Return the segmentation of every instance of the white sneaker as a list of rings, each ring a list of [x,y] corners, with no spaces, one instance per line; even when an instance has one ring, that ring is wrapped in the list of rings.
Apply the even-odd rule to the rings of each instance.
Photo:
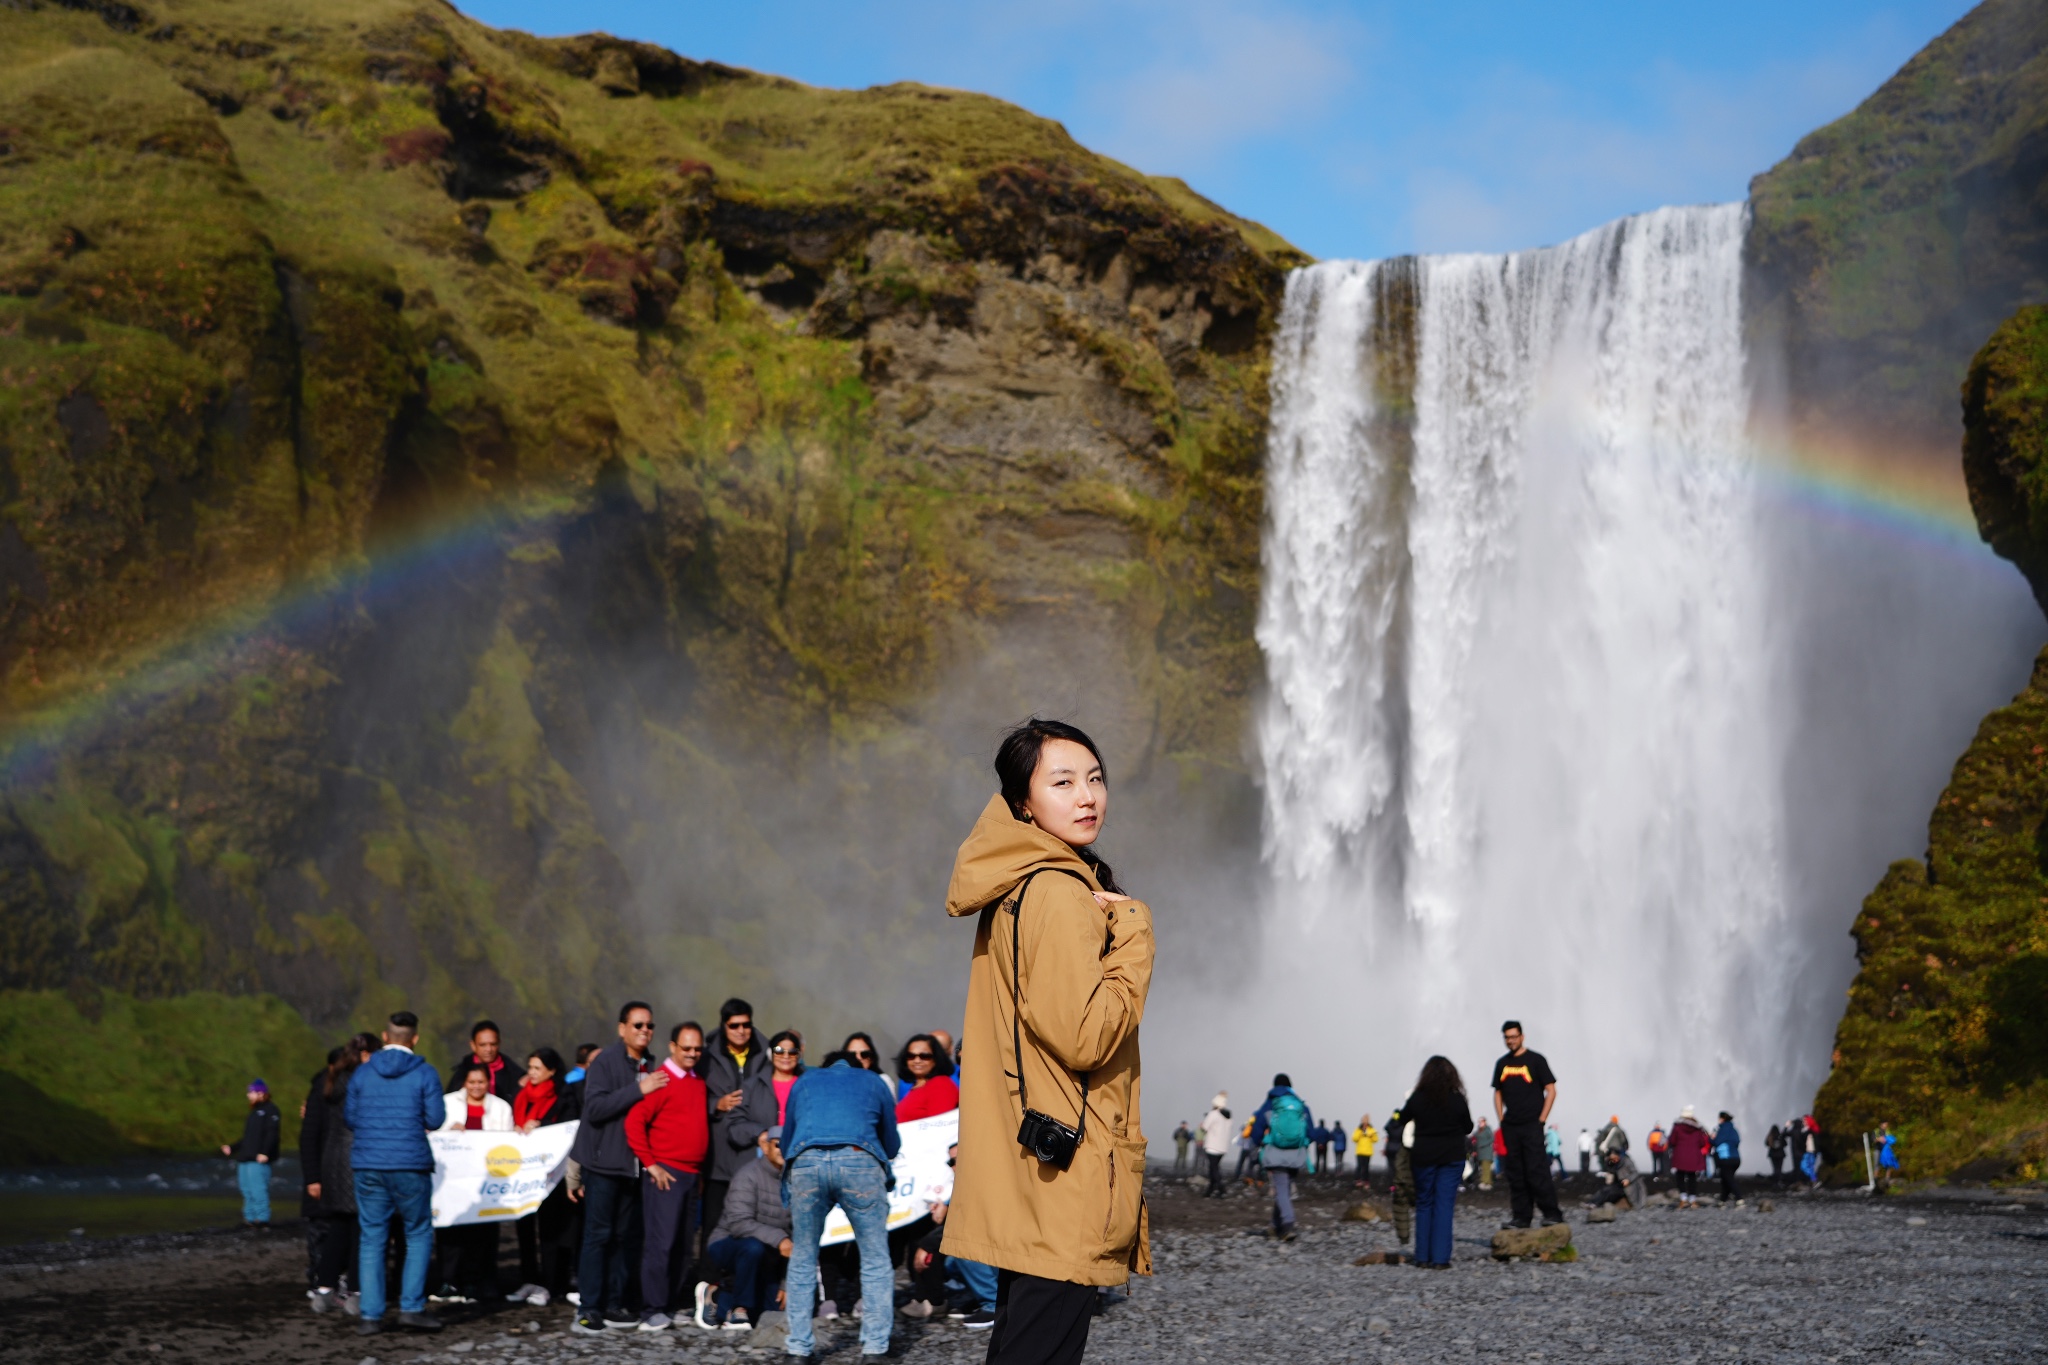
[[[580,1307],[581,1303],[581,1298],[580,1291],[572,1290],[565,1295],[565,1300],[569,1305]]]
[[[506,1302],[517,1303],[529,1301],[529,1296],[539,1288],[531,1283],[524,1283],[516,1290],[506,1296]]]
[[[723,1325],[723,1330],[731,1332],[750,1332],[755,1326],[750,1319],[740,1315],[746,1311],[741,1308],[735,1308]]]
[[[652,1332],[666,1330],[672,1325],[673,1320],[667,1313],[654,1312],[643,1315],[638,1324],[638,1330],[644,1332]]]
[[[695,1294],[695,1308],[694,1321],[698,1327],[707,1330],[714,1330],[714,1324],[707,1319],[712,1309],[715,1290],[713,1285],[707,1281],[697,1283]]]
[[[543,1308],[548,1306],[551,1301],[550,1291],[545,1288],[536,1286],[527,1297],[526,1301],[529,1305]]]

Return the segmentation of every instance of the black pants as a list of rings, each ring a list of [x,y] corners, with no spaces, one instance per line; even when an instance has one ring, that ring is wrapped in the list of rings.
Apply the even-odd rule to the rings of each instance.
[[[354,1283],[358,1253],[359,1222],[357,1215],[352,1211],[344,1214],[321,1214],[307,1221],[319,1225],[318,1260],[315,1270],[316,1288],[339,1290],[344,1275]]]
[[[585,1217],[579,1276],[582,1315],[595,1319],[607,1313],[619,1320],[634,1313],[629,1297],[638,1298],[637,1270],[643,1236],[638,1178],[585,1171],[583,1201]]]
[[[699,1193],[699,1243],[696,1263],[698,1280],[710,1280],[715,1278],[709,1271],[708,1247],[711,1235],[719,1223],[730,1184],[729,1180],[712,1180],[707,1177],[700,1180]]]
[[[1717,1162],[1717,1172],[1721,1185],[1721,1201],[1732,1202],[1740,1197],[1736,1182],[1739,1160],[1722,1160]]]
[[[1506,1123],[1500,1129],[1506,1149],[1504,1163],[1511,1193],[1512,1222],[1526,1227],[1532,1220],[1532,1209],[1539,1208],[1547,1221],[1563,1221],[1550,1172],[1542,1122]]]
[[[1678,1190],[1683,1196],[1692,1197],[1697,1195],[1699,1172],[1679,1169],[1675,1173]]]
[[[1209,1186],[1205,1193],[1206,1197],[1224,1198],[1224,1185],[1221,1170],[1223,1154],[1205,1154],[1208,1164],[1208,1176]]]
[[[986,1358],[987,1365],[1077,1365],[1083,1357],[1097,1295],[1096,1287],[999,1270],[996,1314]]]
[[[554,1299],[561,1299],[571,1288],[571,1273],[580,1254],[581,1206],[568,1201],[566,1183],[560,1183],[551,1191],[535,1214],[538,1249],[538,1273],[531,1282],[545,1288]]]
[[[1369,1184],[1370,1176],[1370,1157],[1358,1153],[1355,1157],[1355,1175],[1360,1182]]]
[[[641,1292],[645,1311],[679,1313],[695,1282],[690,1276],[695,1228],[693,1221],[699,1196],[699,1181],[695,1172],[675,1172],[667,1190],[658,1189],[650,1176],[643,1174],[640,1194],[644,1232],[640,1268]]]

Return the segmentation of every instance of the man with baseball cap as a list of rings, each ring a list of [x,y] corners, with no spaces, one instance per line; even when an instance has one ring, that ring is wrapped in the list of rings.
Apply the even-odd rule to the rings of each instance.
[[[236,1161],[238,1186],[243,1199],[243,1222],[247,1225],[269,1224],[271,1217],[269,1186],[272,1166],[280,1151],[281,1117],[264,1080],[257,1078],[249,1083],[246,1093],[248,1108],[243,1132],[237,1143],[221,1145],[222,1154]]]

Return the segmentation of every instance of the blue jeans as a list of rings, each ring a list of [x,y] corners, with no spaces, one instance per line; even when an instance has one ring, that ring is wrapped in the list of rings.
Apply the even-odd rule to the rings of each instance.
[[[998,1287],[998,1275],[994,1266],[957,1257],[947,1257],[949,1269],[956,1273],[968,1292],[975,1296],[981,1308],[991,1312],[995,1310]]]
[[[245,1223],[268,1223],[271,1218],[269,1187],[270,1165],[255,1161],[238,1161],[237,1166],[237,1180],[243,1203],[242,1218]]]
[[[390,1225],[394,1215],[402,1219],[406,1241],[399,1305],[402,1313],[425,1312],[428,1269],[433,1243],[430,1207],[432,1172],[359,1170],[355,1171],[355,1192],[361,1234],[358,1261],[359,1307],[364,1321],[380,1320],[386,1311],[385,1257]]]
[[[753,1237],[727,1237],[711,1243],[705,1253],[721,1277],[731,1277],[731,1288],[720,1288],[717,1301],[721,1313],[729,1315],[734,1306],[745,1308],[751,1319],[757,1319],[762,1311],[773,1306],[773,1291],[781,1266],[782,1259],[777,1248]]]
[[[860,1260],[863,1310],[861,1336],[863,1354],[882,1354],[888,1351],[894,1315],[894,1268],[887,1235],[888,1185],[883,1166],[860,1147],[835,1147],[803,1150],[785,1169],[785,1190],[793,1221],[793,1248],[787,1281],[788,1355],[803,1356],[814,1353],[813,1318],[817,1292],[819,1247],[827,1215],[836,1203],[853,1225]]]
[[[1274,1198],[1273,1223],[1276,1232],[1287,1232],[1295,1227],[1295,1218],[1291,1195],[1291,1178],[1293,1173],[1290,1169],[1275,1167],[1268,1170]]]
[[[1456,1163],[1415,1167],[1414,1174],[1417,1188],[1415,1214],[1415,1254],[1418,1262],[1425,1265],[1449,1264],[1452,1256],[1454,1208],[1462,1176],[1462,1165]]]

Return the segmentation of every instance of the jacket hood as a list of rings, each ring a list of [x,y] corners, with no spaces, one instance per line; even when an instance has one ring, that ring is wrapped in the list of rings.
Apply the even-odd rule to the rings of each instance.
[[[946,901],[947,914],[957,917],[973,914],[1010,891],[1034,870],[1059,868],[1080,874],[1091,888],[1100,889],[1089,866],[1071,846],[1033,825],[1015,818],[999,793],[991,798],[957,853]]]
[[[413,1052],[395,1049],[385,1049],[373,1054],[363,1062],[362,1066],[388,1079],[395,1079],[427,1065],[425,1061]]]

